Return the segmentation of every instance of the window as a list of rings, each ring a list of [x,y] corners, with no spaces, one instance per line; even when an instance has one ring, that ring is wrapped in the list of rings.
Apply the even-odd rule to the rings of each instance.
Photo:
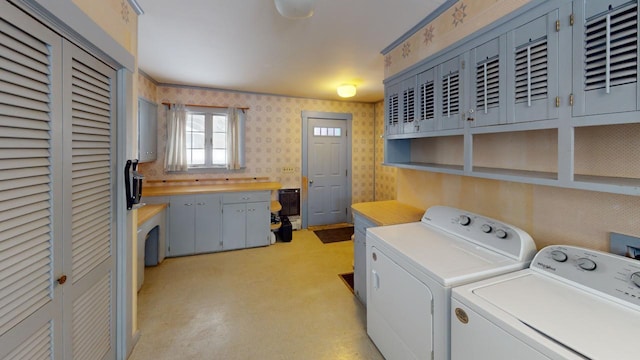
[[[226,167],[227,155],[227,122],[228,118],[226,110],[210,109],[207,111],[200,111],[191,109],[187,109],[186,128],[186,151],[188,168],[207,168]]]

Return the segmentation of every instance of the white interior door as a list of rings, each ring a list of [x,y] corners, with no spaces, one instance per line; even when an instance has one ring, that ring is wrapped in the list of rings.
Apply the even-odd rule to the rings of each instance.
[[[347,187],[348,180],[347,157],[347,143],[346,120],[315,118],[309,118],[307,139],[308,149],[307,155],[308,177],[308,226],[342,223],[348,222],[347,216],[349,203]]]

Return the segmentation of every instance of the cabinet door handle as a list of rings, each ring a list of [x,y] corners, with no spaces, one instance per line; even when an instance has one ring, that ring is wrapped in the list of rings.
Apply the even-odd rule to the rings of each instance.
[[[202,206],[206,204],[204,202],[200,202],[196,204],[200,206]]]
[[[194,204],[190,203],[186,203],[183,205],[187,206],[191,206]]]

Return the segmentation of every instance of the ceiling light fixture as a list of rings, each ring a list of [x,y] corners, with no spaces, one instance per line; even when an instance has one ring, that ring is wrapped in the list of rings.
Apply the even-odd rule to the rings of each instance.
[[[337,92],[340,97],[347,98],[352,97],[356,95],[356,86],[352,84],[342,84],[344,85],[340,85],[337,89]]]
[[[292,19],[300,19],[310,17],[313,15],[314,11],[315,0],[274,0],[276,8],[280,14],[284,17]]]

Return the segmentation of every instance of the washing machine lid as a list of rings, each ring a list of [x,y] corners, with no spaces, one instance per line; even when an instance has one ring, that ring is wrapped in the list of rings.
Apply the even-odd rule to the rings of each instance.
[[[529,263],[515,260],[487,249],[434,228],[422,222],[367,228],[367,246],[371,245],[377,247],[395,261],[410,266],[409,270],[413,269],[435,280],[445,287],[455,286],[492,276],[518,270],[527,267]]]
[[[582,289],[575,287],[528,269],[454,290],[454,297],[461,293],[465,299],[486,310],[494,316],[511,316],[527,327],[542,335],[546,338],[589,359],[638,359],[637,343],[640,338],[640,312]],[[497,307],[500,311],[492,311],[488,304]],[[486,302],[475,302],[474,295]]]

